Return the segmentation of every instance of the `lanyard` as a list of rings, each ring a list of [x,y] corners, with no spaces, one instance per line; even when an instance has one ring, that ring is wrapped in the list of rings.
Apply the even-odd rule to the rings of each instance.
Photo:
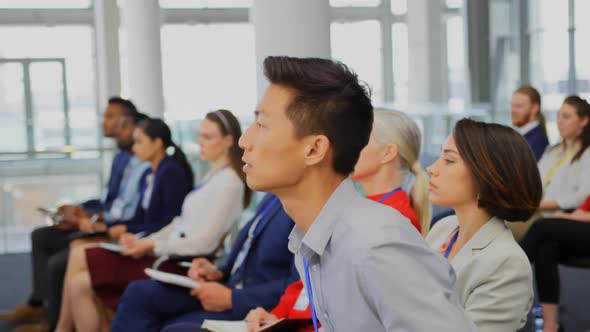
[[[552,178],[555,174],[563,165],[578,149],[579,144],[576,143],[571,149],[571,151],[565,154],[565,155],[554,167],[550,169],[548,173],[545,177],[543,184],[543,187],[546,188],[549,184]]]
[[[207,177],[202,182],[198,183],[192,191],[197,191],[201,189],[215,174],[228,167],[229,165],[230,164],[225,164],[225,165],[214,171]]]
[[[232,267],[231,274],[233,275],[240,268],[246,257],[251,247],[254,234],[256,228],[258,224],[276,203],[278,201],[278,197],[275,197],[265,208],[254,220],[251,225],[248,231],[248,235],[246,240],[242,246],[236,258]]]
[[[458,237],[459,233],[458,229],[457,231],[453,236],[445,252],[444,257],[448,259],[450,253]]]
[[[312,288],[311,284],[309,271],[307,259],[303,256],[303,261],[305,273],[306,282],[307,286],[306,285],[310,305],[310,309],[312,316],[312,320],[314,327],[314,332],[318,332],[318,326],[316,313],[314,305]]]
[[[382,203],[383,202],[392,195],[397,192],[401,190],[402,188],[400,187],[398,187],[394,189],[385,194],[382,198],[377,201],[380,203]]]

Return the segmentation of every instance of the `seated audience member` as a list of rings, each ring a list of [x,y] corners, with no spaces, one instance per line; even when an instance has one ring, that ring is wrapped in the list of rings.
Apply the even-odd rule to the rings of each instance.
[[[557,213],[546,219],[541,219],[534,224],[521,242],[521,245],[531,261],[535,265],[534,269],[539,298],[541,303],[543,319],[543,332],[555,332],[560,330],[558,314],[560,283],[558,266],[560,262],[565,261],[572,257],[590,257],[590,246],[588,242],[590,235],[590,195],[583,204],[571,213]]]
[[[420,149],[421,137],[419,129],[413,120],[402,112],[382,110],[375,110],[372,131],[368,143],[361,152],[352,175],[352,179],[360,183],[370,199],[392,207],[408,218],[417,229],[427,230],[430,222],[426,175],[417,161]],[[262,308],[258,308],[250,312],[246,318],[251,332],[261,327],[261,322],[273,322],[281,318],[312,318],[309,306],[309,300],[302,281],[298,280],[286,289],[278,305],[270,313]],[[420,215],[425,219],[419,222],[410,200],[406,193],[400,189],[409,170],[414,173],[416,178],[413,190],[413,202],[424,210]],[[299,332],[313,331],[314,325],[299,329]]]
[[[416,229],[425,236],[430,226],[430,203],[428,199],[428,179],[418,160],[420,152],[421,136],[418,126],[409,116],[397,111],[375,110],[371,135],[368,143],[361,152],[351,177],[355,181],[361,184],[369,199],[392,207],[409,219]],[[409,171],[416,177],[411,191],[411,199],[402,188]]]
[[[558,126],[562,142],[548,149],[541,159],[538,165],[544,187],[543,199],[540,205],[540,211],[548,213],[564,210],[574,209],[583,203],[585,199],[590,193],[590,177],[580,176],[590,169],[590,153],[587,148],[590,144],[590,127],[588,123],[590,119],[590,106],[586,101],[577,96],[569,96],[564,101],[558,113]]]
[[[134,132],[133,152],[140,160],[149,162],[151,167],[144,175],[140,185],[142,189],[139,203],[133,218],[123,221],[116,221],[103,226],[108,228],[111,237],[116,238],[125,233],[154,233],[171,222],[173,218],[179,215],[184,198],[193,186],[193,175],[191,167],[181,149],[173,143],[169,127],[161,119],[146,119],[139,123]],[[74,280],[72,279],[80,269],[80,259],[74,265],[71,257],[76,257],[88,246],[79,246],[71,253],[66,272],[65,277],[61,308],[57,331],[69,331],[73,329],[73,310],[84,310],[84,308],[73,308],[73,297],[77,295],[72,291]],[[111,269],[105,269],[103,273],[112,273]],[[93,307],[87,306],[88,310]]]
[[[441,220],[433,226],[426,241],[451,263],[457,275],[456,287],[462,304],[480,332],[515,331],[524,325],[532,302],[532,273],[527,257],[514,239],[504,221],[520,221],[529,219],[537,208],[542,196],[542,187],[534,156],[526,141],[514,130],[504,126],[465,119],[459,121],[443,147],[443,151],[439,159],[427,169],[431,177],[430,188],[431,203],[455,209],[456,215]]]
[[[102,126],[105,137],[111,137],[115,138],[118,150],[113,160],[107,191],[102,200],[91,200],[76,206],[62,206],[59,210],[64,219],[63,223],[52,226],[41,227],[34,230],[31,236],[33,269],[33,290],[28,303],[20,306],[13,312],[0,315],[0,319],[7,319],[17,321],[29,321],[42,320],[42,324],[27,325],[20,327],[16,331],[46,331],[54,328],[58,318],[63,281],[69,250],[68,246],[74,233],[85,228],[86,224],[83,219],[88,218],[91,214],[102,215],[106,218],[130,219],[133,215],[139,200],[138,182],[147,167],[131,155],[132,138],[132,131],[136,123],[146,116],[139,113],[131,102],[114,96],[109,101],[103,116]]]
[[[359,82],[357,76],[342,63],[315,58],[269,57],[264,60],[265,75],[271,83],[257,109],[256,123],[245,131],[239,143],[245,149],[244,157],[248,186],[254,190],[267,191],[277,195],[296,224],[289,238],[289,248],[295,255],[295,262],[300,278],[304,280],[312,308],[312,321],[317,332],[317,317],[321,321],[322,331],[471,331],[475,328],[466,316],[454,289],[454,276],[451,266],[429,248],[414,227],[396,210],[360,196],[348,176],[353,171],[361,150],[368,144],[373,122],[373,110],[368,92]]]
[[[573,210],[584,202],[585,198],[590,194],[590,178],[580,175],[585,173],[590,167],[590,153],[588,147],[590,143],[590,127],[588,123],[590,119],[590,105],[583,99],[577,96],[568,96],[563,102],[558,114],[558,127],[562,141],[548,149],[538,163],[538,167],[544,187],[543,198],[539,207],[539,213],[525,223],[510,225],[515,238],[519,241],[523,238],[532,224],[541,217],[549,217],[556,212]]]
[[[240,124],[230,111],[219,110],[208,114],[201,124],[199,134],[200,158],[210,163],[211,169],[202,182],[185,198],[181,215],[174,218],[171,223],[146,238],[140,239],[129,233],[122,235],[120,242],[125,249],[122,255],[99,247],[77,248],[72,252],[69,263],[71,274],[66,284],[71,318],[76,329],[80,331],[99,331],[109,326],[105,315],[101,315],[101,309],[94,300],[95,295],[109,309],[114,311],[120,296],[131,281],[148,278],[143,271],[155,262],[156,256],[169,255],[194,256],[211,254],[229,229],[238,220],[243,208],[250,202],[251,190],[245,188],[245,175],[242,170],[243,164],[241,160],[242,152],[237,142],[241,134]],[[181,272],[187,272],[179,268],[175,268]],[[67,313],[63,312],[64,321]]]
[[[204,319],[236,320],[243,319],[250,309],[260,306],[269,309],[275,306],[286,286],[298,278],[293,273],[293,257],[287,247],[287,236],[294,225],[283,209],[280,201],[272,195],[266,195],[258,206],[256,214],[240,231],[225,263],[220,268],[203,258],[195,259],[188,273],[189,277],[200,282],[200,288],[189,291],[187,289],[150,280],[135,281],[128,286],[118,305],[111,331],[115,332],[130,331],[160,331],[179,323],[191,323],[200,326]]]
[[[545,117],[541,111],[541,97],[538,91],[533,87],[529,85],[524,85],[515,90],[512,96],[511,107],[512,122],[518,132],[526,139],[534,153],[536,160],[540,159],[549,144],[546,129]]]

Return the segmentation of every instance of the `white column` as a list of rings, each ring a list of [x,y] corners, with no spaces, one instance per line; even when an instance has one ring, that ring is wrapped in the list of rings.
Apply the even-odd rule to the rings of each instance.
[[[446,47],[446,32],[443,20],[441,1],[423,0],[410,0],[408,4],[407,22],[408,26],[409,50],[409,99],[410,103],[439,103],[448,101],[448,69]]]
[[[98,104],[101,111],[105,107],[109,97],[121,94],[120,64],[119,43],[118,28],[119,30],[119,13],[116,0],[94,0],[93,6],[94,10],[95,35],[96,43],[96,57],[98,85]]]
[[[128,62],[128,72],[130,92],[130,99],[138,106],[139,110],[153,117],[163,117],[164,107],[162,69],[160,35],[160,10],[158,0],[125,0],[122,16],[126,34],[126,42]]]
[[[309,57],[330,58],[330,9],[328,0],[255,0],[250,13],[250,20],[254,24],[255,34],[255,43],[257,70],[257,85],[258,95],[262,96],[268,85],[263,73],[262,63],[267,56],[276,55],[282,55],[298,57]]]

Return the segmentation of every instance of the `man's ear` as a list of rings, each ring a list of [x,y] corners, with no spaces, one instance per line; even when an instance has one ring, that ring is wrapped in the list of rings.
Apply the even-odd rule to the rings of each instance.
[[[311,166],[319,164],[325,161],[330,150],[331,145],[329,139],[324,135],[311,135],[303,140],[307,141],[306,142],[305,147],[305,162],[306,166]]]
[[[398,146],[395,144],[388,144],[384,149],[382,154],[381,163],[385,164],[390,162],[396,158],[398,154]]]

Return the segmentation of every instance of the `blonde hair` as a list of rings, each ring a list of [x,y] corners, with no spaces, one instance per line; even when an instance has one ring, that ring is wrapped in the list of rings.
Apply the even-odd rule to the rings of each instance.
[[[377,143],[382,146],[393,144],[397,145],[400,164],[400,170],[404,176],[410,171],[415,177],[411,190],[410,197],[412,207],[416,213],[420,223],[422,235],[425,237],[429,231],[431,219],[431,206],[428,197],[428,178],[426,173],[423,169],[418,160],[420,152],[421,140],[421,133],[416,123],[408,116],[402,112],[383,109],[375,109],[374,114],[374,119],[373,130]]]

